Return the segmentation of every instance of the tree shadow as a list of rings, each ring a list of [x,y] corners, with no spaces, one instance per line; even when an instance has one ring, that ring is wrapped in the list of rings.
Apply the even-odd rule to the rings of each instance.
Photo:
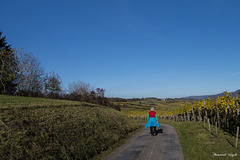
[[[226,138],[227,141],[233,148],[234,146],[230,141],[228,138]]]

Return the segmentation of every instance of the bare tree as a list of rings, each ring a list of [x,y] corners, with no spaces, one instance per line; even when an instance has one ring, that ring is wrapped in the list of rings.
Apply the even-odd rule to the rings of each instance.
[[[86,83],[82,81],[78,81],[70,83],[68,87],[68,92],[69,90],[70,95],[74,96],[78,100],[84,101],[88,101],[89,97],[91,93],[92,90],[93,92],[93,87],[88,83]]]
[[[46,74],[45,84],[44,82],[45,95],[46,93],[49,97],[50,94],[50,98],[57,98],[59,94],[62,90],[62,81],[59,75],[53,71],[51,72],[47,75]]]
[[[18,71],[19,69],[17,88],[17,93],[21,95],[30,96],[36,96],[40,94],[41,94],[43,88],[44,78],[44,70],[39,60],[35,57],[33,55],[31,52],[26,52],[22,50],[24,49],[20,49],[18,52]]]
[[[103,98],[104,98],[105,94],[105,89],[101,88],[97,88],[96,90],[98,95],[99,96]]]

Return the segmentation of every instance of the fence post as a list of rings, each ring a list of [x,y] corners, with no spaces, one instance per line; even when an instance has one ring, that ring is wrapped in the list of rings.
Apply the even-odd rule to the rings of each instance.
[[[209,132],[211,132],[210,121],[209,117],[208,119],[207,117],[209,129]]]
[[[193,106],[192,104],[192,108],[193,118],[195,122],[195,116]]]
[[[190,121],[190,118],[188,110],[187,113],[188,121]]]
[[[204,101],[204,105],[205,111],[206,120],[208,124],[209,128],[209,132],[211,132],[210,124],[210,120],[209,120],[206,107],[205,103],[205,99]]]
[[[198,108],[199,120],[200,121],[202,121],[201,113],[200,112],[199,108]]]
[[[206,110],[205,100],[203,101],[204,103],[205,114],[204,123],[204,128],[205,126],[205,121],[208,121],[207,108]]]
[[[220,120],[219,116],[218,103],[218,99],[217,101],[217,105],[216,103],[217,107],[216,105],[217,111],[217,123],[219,129],[220,127]]]
[[[237,131],[236,137],[235,148],[237,148],[238,141],[239,131],[239,119],[240,121],[239,113],[239,109],[237,109]],[[237,104],[237,108],[238,108],[238,102]]]
[[[229,119],[230,121],[229,114],[229,105],[227,101],[227,128],[229,133],[230,131],[230,126]]]
[[[219,119],[218,106],[218,100],[216,100],[216,113],[217,111],[216,115],[215,122],[216,136],[218,137],[218,129]]]
[[[208,117],[206,106],[205,103],[205,99],[204,101],[204,105],[205,111],[206,121]]]

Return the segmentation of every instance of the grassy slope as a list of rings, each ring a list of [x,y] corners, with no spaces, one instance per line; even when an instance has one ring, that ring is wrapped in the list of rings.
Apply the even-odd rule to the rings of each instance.
[[[41,98],[30,98],[6,96],[0,95],[0,157],[3,159],[89,159],[106,150],[126,136],[131,132],[138,128],[138,124],[132,121],[121,113],[115,110],[91,104],[69,101],[43,99]]]
[[[10,108],[18,108],[35,107],[53,106],[74,105],[79,105],[86,104],[88,103],[83,103],[75,101],[59,100],[52,99],[36,98],[22,97],[14,96],[10,96],[0,95],[0,107],[1,109],[5,108],[9,109]]]
[[[179,136],[181,145],[183,149],[184,153],[184,156],[186,160],[193,160],[206,159],[204,160],[213,159],[240,159],[240,153],[239,146],[240,148],[240,143],[238,143],[238,149],[236,149],[232,146],[235,146],[235,136],[229,135],[231,134],[226,133],[222,130],[219,130],[219,137],[216,137],[215,126],[211,126],[211,128],[212,132],[210,134],[209,132],[204,126],[203,122],[180,122],[166,121],[162,121],[162,123],[167,123],[173,126],[176,130]],[[224,155],[221,158],[220,154],[224,154],[226,153],[226,156]],[[216,153],[215,157],[214,153]],[[229,154],[234,154],[232,155]]]

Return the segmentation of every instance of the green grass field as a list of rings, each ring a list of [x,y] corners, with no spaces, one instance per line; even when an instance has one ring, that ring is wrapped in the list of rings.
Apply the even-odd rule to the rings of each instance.
[[[225,132],[222,130],[218,130],[218,132],[219,136],[217,138],[215,130],[215,126],[211,126],[211,130],[212,132],[210,133],[207,128],[204,128],[204,123],[202,122],[185,122],[163,121],[159,122],[162,123],[166,123],[172,125],[176,130],[179,136],[181,145],[183,149],[184,154],[184,158],[187,160],[198,160],[202,159],[206,160],[219,159],[234,159],[239,160],[240,158],[240,144],[238,141],[238,147],[236,150],[235,145],[235,136],[230,135],[230,134]]]
[[[91,159],[107,150],[126,137],[132,132],[137,129],[139,125],[120,112],[116,110],[92,104],[71,101],[55,100],[40,98],[35,98],[17,97],[0,95],[0,155],[1,159]]]

